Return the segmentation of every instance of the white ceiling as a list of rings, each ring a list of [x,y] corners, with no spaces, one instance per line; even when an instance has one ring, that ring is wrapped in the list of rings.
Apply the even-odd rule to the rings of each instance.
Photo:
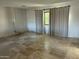
[[[38,7],[50,5],[54,3],[57,3],[70,1],[72,0],[0,0],[0,6],[11,7]]]

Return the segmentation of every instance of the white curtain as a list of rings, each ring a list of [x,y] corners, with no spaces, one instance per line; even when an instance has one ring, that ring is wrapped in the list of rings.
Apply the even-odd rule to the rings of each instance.
[[[67,37],[68,35],[68,27],[69,13],[69,6],[64,6],[66,7],[62,7],[50,9],[50,16],[51,14],[50,19],[50,31],[51,35],[53,35],[61,37]]]
[[[43,31],[43,11],[41,10],[35,10],[36,23],[36,32],[38,33],[42,33]]]

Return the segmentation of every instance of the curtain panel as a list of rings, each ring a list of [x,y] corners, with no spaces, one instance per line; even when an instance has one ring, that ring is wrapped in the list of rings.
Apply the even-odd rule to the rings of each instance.
[[[43,11],[41,10],[35,10],[35,14],[36,22],[36,32],[38,33],[42,33],[43,31]]]
[[[69,10],[70,6],[66,6],[64,7],[54,8],[50,9],[50,33],[51,37],[52,35],[62,37],[68,37],[68,28],[69,14]]]

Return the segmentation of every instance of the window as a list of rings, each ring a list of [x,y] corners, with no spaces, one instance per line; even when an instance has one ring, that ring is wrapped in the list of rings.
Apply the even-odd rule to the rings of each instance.
[[[44,10],[43,17],[44,25],[49,25],[49,11],[47,9],[45,12]]]
[[[45,12],[45,17],[44,15],[45,20],[45,24],[49,24],[49,12]]]
[[[49,34],[49,33],[50,29],[49,31],[50,27],[50,21],[49,23],[50,18],[50,14],[49,10],[44,10],[43,13],[43,26],[44,32],[43,30],[44,34]]]

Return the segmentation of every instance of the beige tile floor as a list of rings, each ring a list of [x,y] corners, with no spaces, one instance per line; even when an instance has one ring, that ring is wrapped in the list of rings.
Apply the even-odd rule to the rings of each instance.
[[[0,41],[0,56],[6,56],[4,57],[0,57],[0,59],[79,59],[79,40],[75,39],[63,38],[55,37],[51,37],[44,35],[37,35],[33,33],[27,33],[20,35],[6,38]],[[7,56],[9,57],[6,57]]]

